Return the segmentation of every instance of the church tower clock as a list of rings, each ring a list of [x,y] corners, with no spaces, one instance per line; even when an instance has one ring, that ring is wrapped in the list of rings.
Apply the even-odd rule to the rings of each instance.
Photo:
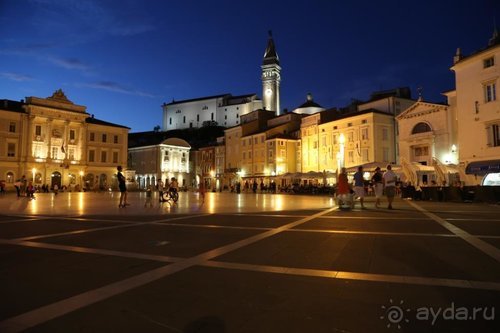
[[[261,77],[263,89],[263,107],[267,110],[276,112],[276,115],[280,115],[280,81],[281,79],[280,74],[281,68],[279,64],[279,59],[272,36],[272,32],[269,30],[269,37],[266,50],[265,51],[263,62],[261,67],[262,71],[262,75]]]

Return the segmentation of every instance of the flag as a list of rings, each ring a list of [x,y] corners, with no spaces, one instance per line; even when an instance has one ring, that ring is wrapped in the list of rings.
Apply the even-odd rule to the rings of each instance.
[[[65,153],[66,155],[66,152],[64,146],[64,140],[61,147],[61,150],[64,155]]]

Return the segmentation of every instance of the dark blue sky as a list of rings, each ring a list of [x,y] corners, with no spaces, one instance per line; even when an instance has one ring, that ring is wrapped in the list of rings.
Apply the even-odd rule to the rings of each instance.
[[[485,46],[492,35],[494,16],[500,27],[500,0],[452,1],[421,0],[417,1],[330,1],[324,0],[262,1],[72,0],[0,0],[0,98],[19,100],[28,96],[47,97],[61,87],[71,101],[84,106],[97,118],[129,126],[133,132],[151,130],[162,121],[161,103],[225,93],[239,94],[256,93],[261,96],[260,67],[267,40],[267,30],[272,29],[282,68],[281,103],[283,108],[293,109],[305,101],[306,92],[311,92],[316,102],[325,107],[346,106],[352,98],[367,99],[372,91],[408,85],[416,98],[416,87],[422,86],[425,100],[444,102],[440,93],[454,88],[454,75],[449,69],[457,47],[467,54]]]

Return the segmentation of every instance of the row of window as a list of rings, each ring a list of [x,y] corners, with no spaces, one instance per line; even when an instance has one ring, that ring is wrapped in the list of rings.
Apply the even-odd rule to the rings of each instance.
[[[353,164],[356,162],[355,157],[356,155],[360,156],[361,162],[369,162],[369,153],[368,149],[361,149],[360,151],[350,150],[346,152],[347,161],[349,164]],[[314,154],[310,156],[304,154],[304,166],[310,165],[317,166],[318,156],[317,154]],[[321,155],[321,161],[325,166],[328,162],[328,157],[330,157],[330,160],[334,159],[333,154],[325,154]],[[383,162],[389,162],[389,148],[383,148],[382,151],[383,157],[382,155]]]
[[[94,142],[96,141],[96,133],[92,132],[90,132],[89,135],[89,141]],[[108,142],[108,135],[104,133],[102,134],[101,135],[101,142],[104,143]],[[117,144],[118,142],[119,144],[119,136],[117,135],[113,135],[113,143]],[[70,138],[71,140],[71,137]]]
[[[99,162],[104,163],[112,162],[113,163],[118,163],[119,161],[119,153],[117,152],[112,152],[112,160],[108,162],[108,152],[106,151],[101,151],[100,159]],[[98,162],[96,159],[96,151],[94,150],[89,150],[88,153],[88,162]]]
[[[110,162],[114,163],[118,163],[119,159],[119,152],[112,152],[112,161],[108,161],[108,156],[107,151],[101,151],[101,157],[100,162],[103,163]],[[7,150],[7,157],[16,157],[16,143],[8,143]],[[53,159],[60,159],[59,152],[59,147],[52,147],[50,157]],[[95,150],[89,150],[88,155],[88,162],[97,162],[95,158]],[[68,149],[68,160],[74,160],[74,149]]]
[[[369,140],[368,128],[364,128],[362,129],[361,130],[361,140]],[[340,134],[336,133],[335,132],[332,136],[332,144],[335,145],[340,144]],[[387,141],[389,138],[389,131],[387,128],[383,128],[382,131],[382,141]],[[352,143],[355,141],[355,137],[354,132],[351,131],[347,133],[347,141],[348,143]],[[328,136],[324,135],[321,138],[321,143],[323,147],[328,145],[327,144],[327,137]],[[314,150],[318,148],[318,143],[317,139],[312,141],[313,146]]]
[[[361,128],[360,139],[363,140],[369,140],[369,128],[367,127],[363,127],[365,128]],[[355,140],[355,132],[353,131],[349,131],[347,132],[347,136],[346,138],[347,142],[354,142]],[[385,141],[389,139],[389,129],[387,128],[382,128],[382,140]],[[335,145],[341,143],[339,142],[340,134],[338,133],[334,133],[332,136],[332,143]],[[328,136],[324,135],[322,137],[322,144],[323,146],[327,145],[326,139],[327,137]],[[336,126],[333,127],[336,128]]]
[[[243,152],[242,155],[243,160],[252,158],[252,151],[247,151],[249,152]],[[286,158],[286,150],[280,148],[279,155],[282,158]],[[268,156],[269,158],[273,158],[274,154],[273,150],[269,150]],[[265,157],[265,152],[264,150],[260,150],[260,157],[263,158]],[[256,151],[254,155],[255,159],[256,158],[259,153],[259,151]]]
[[[35,125],[35,136],[39,138],[42,134],[42,126],[40,125]],[[72,141],[76,140],[76,130],[74,129],[70,129],[69,132],[69,140]],[[96,133],[90,131],[89,136],[89,141],[94,142],[96,141]],[[108,142],[108,134],[104,133],[102,134],[101,135],[101,142],[105,143]],[[11,132],[15,133],[16,127],[16,123],[12,122],[11,123],[9,127],[9,132]],[[119,136],[117,135],[113,135],[112,138],[113,138],[112,142],[116,144],[120,143],[119,142]],[[58,131],[54,130],[54,133]]]
[[[196,117],[196,121],[198,122],[200,121],[200,117],[199,113]],[[214,121],[214,113],[211,113],[211,121]],[[183,122],[185,125],[186,121],[186,116],[183,116]],[[170,116],[169,121],[169,125],[172,125],[172,119]],[[228,119],[226,114],[224,117],[225,121],[226,120]],[[239,114],[236,114],[236,118],[239,118]],[[191,128],[192,127],[192,123],[190,123]],[[238,124],[238,120],[236,123]]]
[[[249,139],[242,139],[242,146],[246,146],[248,143],[248,147],[252,145],[252,138],[247,138]],[[283,146],[285,145],[285,141],[283,140],[277,140],[278,144],[278,145]],[[253,139],[253,144],[256,145],[259,143],[259,141],[257,137],[256,137],[254,138]],[[260,139],[260,143],[264,143],[265,141],[265,137],[261,135]],[[269,143],[270,146],[273,146],[275,142],[271,141]]]

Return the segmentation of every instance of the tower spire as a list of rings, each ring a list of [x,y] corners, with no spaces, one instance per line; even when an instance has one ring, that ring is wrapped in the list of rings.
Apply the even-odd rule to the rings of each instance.
[[[272,35],[272,31],[268,30],[268,40],[266,50],[265,50],[263,62],[261,66],[262,72],[261,81],[262,79],[263,97],[263,109],[276,112],[276,115],[280,115],[280,85],[281,77],[280,75],[281,69],[278,56]]]
[[[279,59],[274,42],[272,35],[272,30],[268,31],[269,36],[267,46],[264,54],[263,65],[271,64],[275,64],[279,65]]]

